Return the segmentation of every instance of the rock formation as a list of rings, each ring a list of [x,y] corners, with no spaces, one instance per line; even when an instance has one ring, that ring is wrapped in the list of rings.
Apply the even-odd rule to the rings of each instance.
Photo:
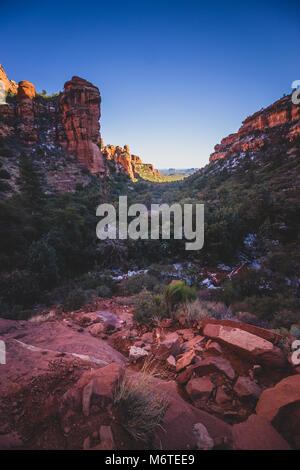
[[[93,173],[104,173],[104,163],[102,154],[99,147],[100,143],[100,126],[99,122],[100,116],[100,107],[101,99],[99,89],[90,83],[83,79],[78,77],[73,77],[71,81],[66,82],[64,86],[64,90],[60,96],[59,105],[59,109],[61,117],[61,121],[65,132],[59,135],[59,141],[63,148],[70,154],[75,155],[80,162],[88,168]]]
[[[153,394],[152,399],[159,395],[167,400],[168,405],[152,437],[152,449],[169,450],[224,449],[264,449],[272,450],[300,448],[299,422],[300,378],[293,366],[278,367],[277,345],[283,338],[277,333],[240,322],[210,319],[189,322],[183,327],[180,321],[162,322],[148,331],[133,322],[132,313],[133,307],[120,305],[117,299],[99,299],[96,305],[84,307],[79,311],[61,313],[59,307],[53,307],[46,318],[34,321],[15,321],[0,319],[0,334],[6,345],[6,363],[0,366],[0,449],[20,448],[25,449],[94,449],[100,450],[149,448],[147,444],[135,441],[132,435],[125,431],[123,416],[115,399],[120,383],[130,388],[136,383],[146,384],[139,393]],[[155,374],[148,377],[147,383],[141,369],[149,353],[155,364]],[[269,353],[268,360],[259,365],[262,355]],[[141,353],[130,357],[133,350]]]
[[[293,104],[291,98],[291,94],[282,98],[266,108],[257,112],[245,119],[237,133],[233,133],[226,137],[218,144],[214,148],[215,152],[210,155],[210,162],[235,154],[241,154],[247,152],[253,153],[257,152],[266,144],[276,145],[283,140],[291,142],[295,139],[300,136],[300,107]]]
[[[155,170],[151,164],[144,165],[140,157],[131,154],[128,145],[123,147],[110,145],[104,146],[100,133],[101,99],[99,89],[91,83],[79,77],[74,76],[71,80],[65,83],[63,92],[50,96],[37,94],[34,85],[27,81],[22,81],[17,84],[13,81],[8,79],[4,70],[0,64],[0,80],[3,84],[2,89],[6,103],[0,106],[0,138],[7,139],[9,147],[15,158],[12,158],[5,169],[11,173],[13,181],[17,171],[17,164],[21,151],[25,151],[34,160],[36,165],[45,176],[47,183],[46,189],[52,191],[71,191],[75,189],[77,183],[87,184],[88,180],[87,173],[78,176],[78,170],[86,168],[93,174],[102,176],[109,173],[107,160],[112,161],[116,170],[129,176],[132,181],[137,177],[142,176],[141,171],[146,170],[149,177],[159,176],[159,172]]]
[[[117,165],[117,169],[122,172],[126,173],[133,180],[140,175],[141,169],[146,168],[150,170],[150,174],[155,177],[159,175],[159,171],[154,169],[154,166],[151,164],[144,164],[139,156],[130,153],[129,145],[124,145],[124,148],[117,146],[112,145],[108,145],[103,147],[103,154],[107,160],[114,161]]]
[[[0,82],[3,82],[6,93],[9,93],[16,94],[18,90],[18,86],[16,82],[8,79],[6,74],[1,64],[0,65]]]

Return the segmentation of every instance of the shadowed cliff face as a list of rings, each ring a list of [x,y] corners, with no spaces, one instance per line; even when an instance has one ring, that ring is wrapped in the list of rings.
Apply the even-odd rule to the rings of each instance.
[[[222,139],[221,143],[215,146],[215,152],[210,155],[210,162],[234,154],[248,151],[254,153],[260,150],[266,144],[274,146],[283,141],[291,142],[295,139],[300,136],[300,107],[293,104],[290,95],[284,97],[265,109],[257,112],[245,120],[237,133],[231,134],[227,137]]]

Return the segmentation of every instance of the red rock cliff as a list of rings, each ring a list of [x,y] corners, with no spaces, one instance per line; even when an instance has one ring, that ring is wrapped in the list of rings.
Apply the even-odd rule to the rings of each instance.
[[[59,139],[62,146],[69,154],[74,154],[78,159],[82,163],[93,173],[104,172],[104,163],[102,154],[100,148],[100,126],[99,122],[100,116],[100,105],[101,101],[99,89],[90,83],[83,79],[78,77],[73,77],[71,81],[65,83],[64,90],[60,97],[59,103],[61,115],[61,121],[65,131],[65,135],[62,134]]]
[[[231,134],[225,138],[218,144],[214,148],[215,152],[210,155],[210,162],[235,154],[249,151],[254,153],[260,150],[266,144],[274,145],[283,139],[290,142],[300,135],[300,106],[293,105],[290,94],[277,101],[265,109],[257,112],[245,119],[237,133]]]

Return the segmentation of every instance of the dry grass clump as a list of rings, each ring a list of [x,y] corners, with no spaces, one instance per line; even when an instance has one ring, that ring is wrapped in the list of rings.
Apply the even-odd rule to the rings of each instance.
[[[153,365],[153,360],[147,360],[144,365],[138,376],[131,376],[125,375],[117,388],[114,399],[114,403],[120,412],[122,425],[135,441],[140,441],[146,444],[151,443],[152,438],[164,415],[168,406],[168,402],[165,396],[155,390],[152,378],[158,374],[156,369]]]
[[[219,302],[207,301],[196,300],[196,301],[187,305],[184,315],[188,322],[192,323],[192,322],[201,320],[203,318],[213,318],[220,319],[225,318],[228,314],[229,310],[223,302]]]

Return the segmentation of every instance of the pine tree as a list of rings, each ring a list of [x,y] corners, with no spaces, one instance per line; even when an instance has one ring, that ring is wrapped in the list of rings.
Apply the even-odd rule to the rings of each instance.
[[[17,183],[20,189],[22,195],[29,205],[35,208],[39,207],[43,201],[43,192],[40,180],[39,174],[35,168],[33,164],[24,153],[21,156],[19,164],[19,176],[17,180]]]

